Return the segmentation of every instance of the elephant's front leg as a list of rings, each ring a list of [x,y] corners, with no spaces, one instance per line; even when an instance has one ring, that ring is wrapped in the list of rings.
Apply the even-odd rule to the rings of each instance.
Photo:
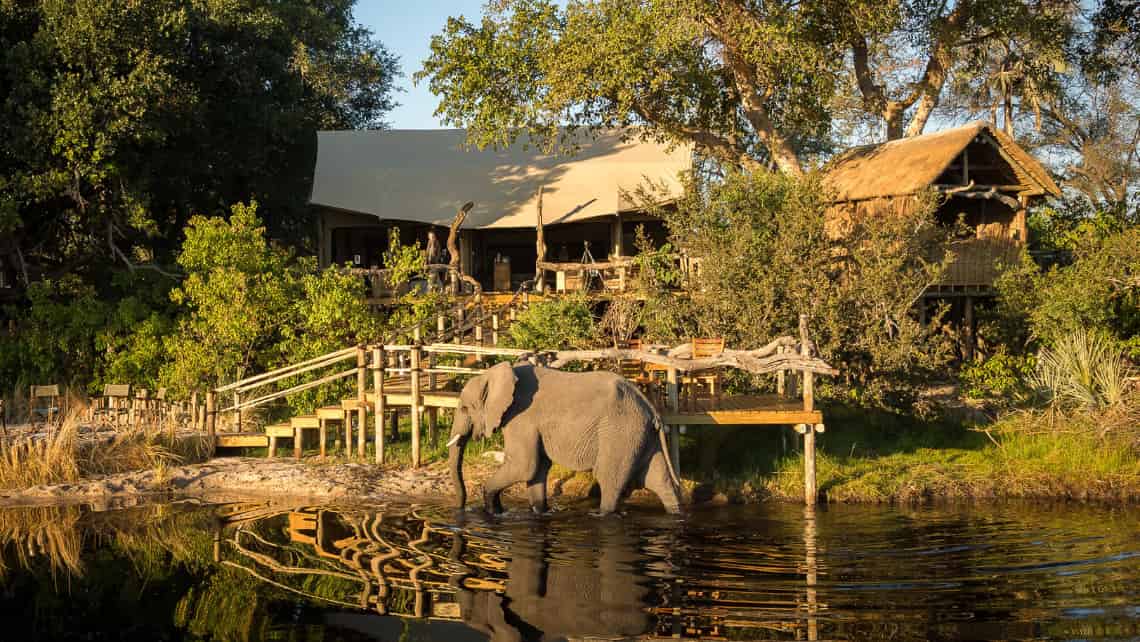
[[[497,514],[503,511],[501,496],[502,491],[511,485],[520,482],[529,482],[535,475],[541,453],[537,432],[522,426],[511,425],[504,430],[504,464],[484,482],[484,503],[487,512]]]
[[[540,452],[534,474],[527,483],[528,496],[533,511],[540,514],[547,512],[548,508],[547,499],[547,481],[552,462],[544,452]]]

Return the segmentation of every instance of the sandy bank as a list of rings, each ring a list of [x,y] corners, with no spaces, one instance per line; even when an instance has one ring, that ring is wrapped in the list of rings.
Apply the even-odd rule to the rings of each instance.
[[[76,482],[0,491],[0,506],[80,502],[98,505],[114,505],[135,497],[159,495],[198,496],[214,499],[285,497],[321,500],[364,501],[398,498],[450,503],[454,496],[446,462],[438,462],[415,470],[358,463],[324,463],[312,460],[245,458],[215,458],[204,463],[94,477]],[[471,457],[464,466],[470,504],[478,503],[481,482],[499,466],[491,457]],[[580,476],[568,475],[560,478],[552,475],[549,489],[552,497],[582,498],[588,496],[590,481]],[[507,490],[506,499],[523,502],[525,487],[520,484]]]

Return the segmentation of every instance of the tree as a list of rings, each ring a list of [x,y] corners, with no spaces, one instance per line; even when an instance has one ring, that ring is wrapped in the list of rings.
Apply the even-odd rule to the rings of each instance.
[[[553,0],[506,0],[491,7],[478,25],[461,18],[450,18],[443,33],[432,39],[432,52],[416,80],[428,78],[431,89],[442,97],[437,113],[448,123],[469,128],[470,141],[479,146],[508,144],[523,131],[545,144],[558,141],[559,126],[632,129],[637,126],[644,137],[695,143],[700,151],[730,165],[776,168],[795,175],[802,172],[801,150],[811,148],[827,135],[827,109],[841,52],[829,34],[828,13],[817,10],[817,3],[686,0],[621,1],[605,0],[570,2],[563,11]]]
[[[469,128],[469,141],[479,147],[508,144],[524,132],[544,144],[558,143],[561,127],[618,128],[643,137],[694,144],[701,153],[729,166],[800,174],[809,160],[830,150],[834,109],[847,104],[846,118],[885,124],[887,139],[921,134],[940,102],[945,87],[956,72],[971,73],[961,62],[992,42],[1051,43],[1068,22],[1058,19],[1070,3],[993,0],[796,1],[756,2],[749,0],[570,0],[563,9],[553,0],[505,0],[491,4],[479,23],[453,17],[432,42],[432,53],[415,79],[426,80],[441,99],[436,113],[450,124]]]
[[[270,208],[274,233],[302,240],[308,227],[305,208],[315,128],[382,127],[382,115],[390,108],[395,59],[351,18],[352,0],[262,2],[206,0],[197,1],[49,0],[34,3],[7,1],[0,3],[0,78],[0,235],[16,237],[22,255],[59,273],[117,263],[133,270],[142,263],[157,269],[176,248],[178,233],[193,212],[219,213],[230,203],[257,197]]]

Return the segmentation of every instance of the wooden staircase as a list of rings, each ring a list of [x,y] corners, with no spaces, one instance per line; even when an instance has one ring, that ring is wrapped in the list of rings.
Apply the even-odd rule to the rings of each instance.
[[[276,457],[280,439],[291,440],[295,458],[301,458],[304,444],[315,436],[322,458],[328,455],[330,437],[335,435],[346,458],[366,456],[367,428],[372,425],[376,463],[384,461],[384,414],[406,411],[412,416],[413,460],[419,466],[419,432],[425,416],[433,433],[439,410],[458,408],[458,378],[480,373],[483,359],[490,355],[517,356],[528,352],[497,347],[519,311],[526,309],[530,299],[521,288],[519,293],[502,307],[486,310],[477,299],[455,307],[452,315],[439,315],[429,332],[424,322],[393,333],[392,342],[348,348],[251,377],[215,389],[207,396],[208,426],[215,448],[266,448],[268,457]],[[291,417],[288,421],[248,430],[242,424],[242,412],[312,389],[356,376],[356,396],[342,399],[339,405],[324,406],[308,414]],[[232,413],[234,431],[215,431],[217,414]],[[265,390],[294,380],[301,375],[318,378],[283,389]],[[234,401],[226,408],[214,411],[218,395],[232,395]],[[460,366],[436,365],[441,356],[458,357]],[[355,366],[326,375],[334,366],[355,360]],[[396,343],[401,337],[409,343]]]

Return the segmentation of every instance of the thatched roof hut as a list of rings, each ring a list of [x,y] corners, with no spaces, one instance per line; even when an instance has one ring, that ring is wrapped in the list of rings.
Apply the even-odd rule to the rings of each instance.
[[[961,218],[975,230],[976,238],[957,247],[959,259],[938,289],[965,289],[985,292],[994,282],[997,263],[1010,260],[1027,240],[1026,209],[1035,201],[1046,196],[1060,196],[1060,190],[1043,166],[1005,134],[988,123],[976,122],[961,127],[880,144],[852,148],[832,161],[826,169],[824,184],[831,194],[833,205],[829,212],[831,230],[841,234],[846,221],[908,213],[920,200],[920,194],[931,190],[945,196],[935,215],[947,225]]]

